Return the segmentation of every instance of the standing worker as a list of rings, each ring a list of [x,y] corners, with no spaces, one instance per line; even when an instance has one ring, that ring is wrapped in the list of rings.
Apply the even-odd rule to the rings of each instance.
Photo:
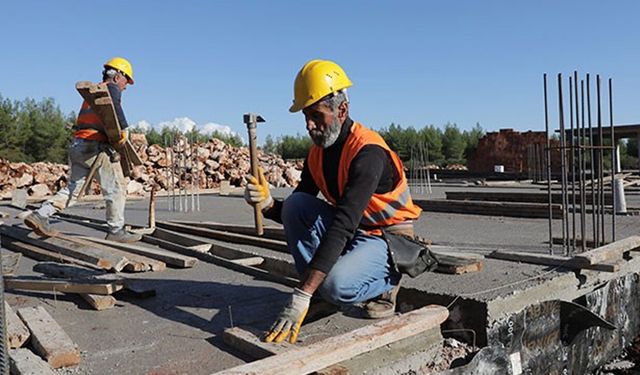
[[[394,269],[386,241],[381,235],[381,228],[413,236],[413,221],[419,217],[421,209],[413,204],[401,160],[388,146],[379,134],[352,120],[349,116],[349,104],[346,89],[352,85],[344,70],[332,61],[312,60],[302,67],[294,82],[294,100],[289,112],[302,111],[305,117],[306,128],[313,142],[304,164],[300,184],[284,202],[272,199],[265,176],[260,172],[259,180],[249,176],[244,198],[251,204],[260,203],[265,217],[283,224],[289,250],[292,254],[302,281],[294,290],[290,300],[264,338],[267,342],[280,342],[288,338],[291,343],[295,342],[314,293],[318,291],[329,302],[339,305],[360,305],[364,318],[381,318],[393,315],[401,274]],[[320,191],[327,201],[317,198]]]
[[[56,232],[51,229],[48,219],[51,215],[74,204],[78,196],[93,163],[100,154],[114,155],[115,151],[108,142],[104,127],[99,117],[91,108],[88,103],[84,101],[79,113],[72,143],[69,150],[70,174],[68,186],[58,191],[56,195],[46,202],[37,210],[25,218],[24,223],[38,234],[44,236],[53,236]],[[121,242],[135,242],[141,239],[140,235],[127,232],[124,227],[124,214],[126,195],[126,189],[123,185],[123,179],[122,172],[112,164],[108,157],[103,157],[104,162],[100,164],[96,172],[106,203],[106,216],[109,232],[105,239]],[[132,66],[129,61],[121,57],[114,57],[105,63],[102,73],[103,81],[107,85],[121,129],[118,145],[124,144],[128,138],[127,122],[121,106],[121,93],[125,90],[127,85],[134,83]]]

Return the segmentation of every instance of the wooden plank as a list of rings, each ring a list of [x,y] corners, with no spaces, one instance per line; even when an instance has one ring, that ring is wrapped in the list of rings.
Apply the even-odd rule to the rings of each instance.
[[[442,306],[431,305],[423,308],[382,320],[367,326],[303,347],[297,347],[277,355],[222,371],[217,374],[259,374],[263,375],[274,374],[307,374],[324,368],[405,338],[410,337],[438,326],[448,318],[448,310]]]
[[[106,253],[110,253],[125,260],[123,269],[130,272],[142,272],[150,270],[155,271],[162,271],[166,269],[166,263],[144,256],[122,251],[118,249],[93,242],[77,236],[62,237],[74,243],[94,247]]]
[[[200,228],[192,226],[173,223],[172,222],[158,221],[157,226],[165,229],[219,240],[233,243],[244,244],[261,247],[268,248],[279,251],[288,253],[286,242],[282,241],[245,235],[204,228]]]
[[[207,221],[202,222],[182,220],[170,220],[170,222],[185,225],[189,225],[204,228],[217,230],[239,234],[250,235],[255,236],[255,227],[247,225],[230,224]],[[284,241],[286,241],[286,237],[283,228],[279,227],[263,227],[264,234],[263,234],[262,238],[269,238]]]
[[[469,214],[496,216],[534,218],[548,218],[549,210],[547,204],[531,203],[497,202],[469,201],[464,201],[437,199],[426,200],[424,199],[414,199],[413,202],[427,212],[439,212]],[[554,219],[562,218],[562,205],[552,204],[552,214]]]
[[[264,258],[256,256],[255,257],[239,258],[230,260],[234,263],[242,265],[251,266],[256,266],[260,265],[264,263]]]
[[[91,263],[96,264],[98,267],[107,269],[112,268],[119,272],[126,263],[126,259],[115,256],[111,253],[98,250],[96,246],[89,246],[83,245],[69,241],[69,237],[59,235],[58,237],[38,238],[35,234],[28,230],[18,227],[12,227],[0,226],[0,234],[7,236],[20,241],[26,243],[82,260]]]
[[[54,371],[48,363],[28,349],[14,349],[9,350],[10,372],[13,375],[57,375],[58,373]]]
[[[116,248],[124,251],[144,256],[153,259],[159,260],[167,264],[182,268],[192,268],[197,262],[196,258],[173,253],[160,249],[155,249],[134,244],[127,244],[86,236],[81,236],[80,238],[100,244]]]
[[[581,264],[588,265],[592,265],[613,260],[621,259],[624,253],[634,250],[640,247],[640,236],[631,236],[617,241],[574,256],[575,261]]]
[[[156,228],[154,232],[150,235],[153,237],[168,241],[173,242],[200,252],[207,252],[212,248],[212,244],[195,238],[191,236],[174,232],[160,228]],[[145,239],[143,236],[143,242]]]
[[[124,287],[121,282],[115,281],[108,282],[99,280],[93,282],[90,280],[82,280],[82,282],[76,282],[60,280],[23,278],[4,278],[4,284],[6,289],[13,290],[28,290],[71,293],[82,293],[108,295],[120,290]]]
[[[26,256],[36,260],[75,264],[96,269],[110,269],[111,265],[107,263],[105,267],[105,263],[99,264],[91,263],[72,257],[67,256],[58,252],[46,250],[36,246],[14,240],[4,236],[1,240],[4,247],[11,250],[20,252]]]
[[[251,266],[247,266],[234,263],[230,259],[210,253],[203,253],[181,245],[162,240],[149,236],[145,236],[150,243],[157,244],[169,250],[175,251],[181,254],[193,256],[203,261],[211,263],[240,272],[271,281],[277,282],[289,286],[296,287],[300,282],[296,279],[272,273],[266,270]]]
[[[451,274],[460,274],[474,272],[479,272],[484,269],[483,256],[479,254],[461,252],[452,247],[438,246],[434,246],[430,248],[432,256],[437,260],[438,264],[436,271]]]
[[[13,349],[22,347],[24,343],[28,340],[30,336],[30,332],[14,311],[6,301],[4,303],[7,334],[7,345]]]
[[[80,354],[78,348],[60,326],[49,314],[42,306],[28,307],[18,309],[18,314],[27,326],[31,333],[31,341],[35,352],[45,359],[53,368],[65,367],[75,365],[80,362]]]
[[[51,277],[62,278],[85,279],[93,278],[97,276],[105,275],[105,272],[74,265],[67,265],[54,262],[39,262],[32,267],[33,271],[41,273]]]
[[[503,192],[463,191],[446,191],[445,194],[447,200],[452,200],[465,201],[463,200],[480,201],[507,202],[517,202],[542,203],[547,204],[549,201],[548,193],[544,192]],[[562,195],[558,193],[552,193],[552,203],[562,204]],[[610,205],[612,204],[612,193],[605,193],[605,204]],[[586,203],[591,205],[591,195],[587,195]],[[580,205],[580,196],[576,194],[576,203]],[[572,193],[568,193],[569,202],[573,201]]]
[[[528,253],[504,251],[494,251],[486,256],[489,258],[513,261],[532,264],[546,265],[556,267],[561,267],[569,269],[588,269],[609,272],[617,272],[621,266],[621,262],[607,263],[602,263],[590,265],[586,265],[582,262],[576,262],[574,258],[557,255]]]
[[[79,295],[92,306],[96,310],[100,311],[113,308],[115,306],[116,300],[113,296],[109,295],[83,294]]]

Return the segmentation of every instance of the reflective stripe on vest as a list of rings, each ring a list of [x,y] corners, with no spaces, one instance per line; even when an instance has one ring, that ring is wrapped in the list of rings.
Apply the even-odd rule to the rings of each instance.
[[[382,147],[391,158],[399,178],[397,185],[389,192],[381,194],[373,194],[363,214],[360,225],[365,228],[379,228],[417,219],[421,213],[421,209],[413,203],[410,195],[406,178],[401,160],[389,147],[379,134],[365,127],[359,123],[355,122],[343,147],[338,168],[338,192],[341,197],[347,184],[350,164],[362,147],[372,144]],[[332,204],[336,205],[336,198],[331,195],[324,178],[322,161],[324,149],[313,144],[309,152],[307,162],[313,179],[326,199]]]

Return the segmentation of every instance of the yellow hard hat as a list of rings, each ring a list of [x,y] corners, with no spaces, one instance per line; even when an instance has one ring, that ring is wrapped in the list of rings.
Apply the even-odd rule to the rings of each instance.
[[[127,78],[130,84],[134,84],[132,64],[126,59],[121,57],[114,57],[108,61],[104,64],[104,68],[112,68],[117,70],[124,74]]]
[[[327,60],[311,60],[304,65],[297,75],[294,84],[294,97],[293,104],[288,111],[292,112],[296,112],[311,105],[326,96],[352,86],[352,83],[342,68],[334,62]]]

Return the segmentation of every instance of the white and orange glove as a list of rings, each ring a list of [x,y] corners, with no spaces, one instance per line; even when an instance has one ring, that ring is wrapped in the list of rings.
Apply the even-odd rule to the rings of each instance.
[[[265,333],[264,342],[274,342],[279,343],[288,338],[289,343],[294,344],[297,340],[302,323],[307,314],[309,308],[312,295],[300,289],[295,288],[291,296],[290,302],[286,305],[268,332]]]
[[[247,183],[245,188],[244,197],[247,203],[251,205],[260,204],[263,210],[268,209],[273,203],[273,199],[270,193],[268,183],[261,168],[259,168],[259,181],[254,176],[250,175],[246,176]]]
[[[128,130],[121,130],[120,132],[120,136],[117,142],[117,145],[120,146],[124,144],[125,144],[129,137],[129,133]]]

